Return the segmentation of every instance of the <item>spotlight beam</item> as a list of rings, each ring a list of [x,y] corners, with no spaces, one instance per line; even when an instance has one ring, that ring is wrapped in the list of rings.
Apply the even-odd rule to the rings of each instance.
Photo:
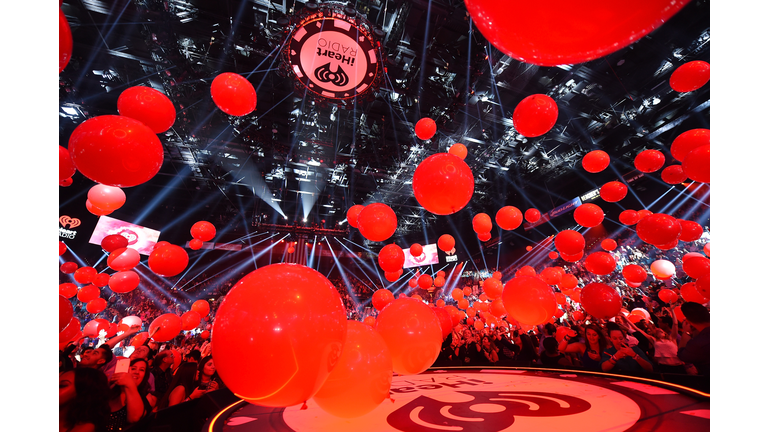
[[[359,304],[358,304],[356,296],[352,293],[350,288],[351,284],[343,267],[339,261],[330,243],[326,236],[326,242],[331,252],[333,258],[335,262],[339,269],[340,274],[344,282],[346,290],[356,307],[357,308]]]

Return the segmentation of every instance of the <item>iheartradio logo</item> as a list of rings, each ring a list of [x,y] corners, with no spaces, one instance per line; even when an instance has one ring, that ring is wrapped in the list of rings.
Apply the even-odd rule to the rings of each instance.
[[[59,221],[62,227],[66,228],[67,226],[71,229],[73,229],[81,225],[81,223],[80,219],[74,218],[72,218],[66,215],[62,215],[64,216],[60,216]]]

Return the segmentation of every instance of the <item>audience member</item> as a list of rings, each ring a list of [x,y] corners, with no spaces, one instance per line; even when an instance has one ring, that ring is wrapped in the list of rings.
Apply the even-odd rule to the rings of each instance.
[[[107,379],[103,372],[94,368],[81,367],[61,373],[59,381],[59,432],[88,432],[101,431],[105,427],[109,413],[108,397],[109,393],[109,387]]]

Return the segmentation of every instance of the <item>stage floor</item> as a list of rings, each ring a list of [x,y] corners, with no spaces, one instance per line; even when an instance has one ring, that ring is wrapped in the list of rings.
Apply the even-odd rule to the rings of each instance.
[[[708,431],[710,403],[708,394],[651,380],[634,379],[605,374],[595,375],[571,371],[504,369],[477,369],[447,368],[427,371],[419,375],[393,377],[390,400],[386,400],[366,416],[350,419],[338,418],[326,413],[310,400],[303,411],[300,406],[284,408],[266,408],[240,401],[224,409],[214,416],[204,430],[211,432],[256,432],[352,431],[463,432],[476,431],[480,432],[572,430],[582,432],[659,431],[679,432]]]

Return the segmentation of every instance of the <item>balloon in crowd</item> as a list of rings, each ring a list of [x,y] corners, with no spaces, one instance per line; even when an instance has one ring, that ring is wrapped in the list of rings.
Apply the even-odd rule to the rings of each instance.
[[[420,301],[408,298],[395,299],[379,313],[375,329],[382,336],[388,347],[391,354],[394,372],[405,375],[421,373],[431,366],[438,357],[442,340],[442,330],[439,320],[431,308]]]
[[[174,338],[181,332],[183,325],[182,318],[177,315],[170,313],[159,315],[149,326],[149,332],[152,339],[158,342],[167,342]]]
[[[544,281],[537,277],[533,276],[519,276],[508,281],[504,288],[502,295],[503,304],[508,314],[513,318],[522,324],[531,325],[544,324],[553,315],[557,305],[553,290]]]
[[[191,310],[197,312],[201,318],[207,317],[210,312],[210,305],[205,299],[201,299],[194,302],[191,307]]]
[[[413,174],[412,185],[415,198],[424,209],[436,215],[449,215],[457,212],[468,204],[474,192],[474,178],[471,170],[464,160],[450,153],[437,153],[426,158],[419,164]]]
[[[585,286],[580,294],[581,303],[585,311],[597,319],[606,319],[611,318],[617,315],[621,308],[621,299],[616,289],[608,285],[596,281]]]
[[[397,228],[397,216],[390,206],[382,203],[373,203],[366,206],[360,211],[357,221],[360,234],[368,240],[379,242],[389,239],[395,232]]]
[[[178,275],[185,270],[189,262],[189,257],[186,251],[182,248],[176,245],[171,244],[155,249],[150,255],[148,259],[148,267],[156,274],[165,277],[170,277]]]

